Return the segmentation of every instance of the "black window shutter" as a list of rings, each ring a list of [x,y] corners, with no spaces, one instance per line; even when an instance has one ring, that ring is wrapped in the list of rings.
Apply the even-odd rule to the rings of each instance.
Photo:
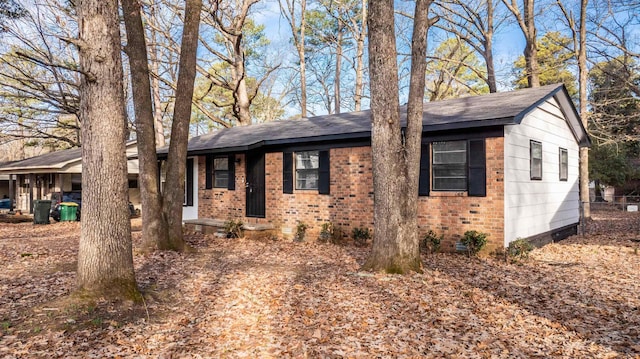
[[[212,189],[213,187],[213,159],[214,159],[213,155],[206,155],[206,171],[205,188],[208,189]]]
[[[228,156],[228,185],[227,189],[230,190],[235,190],[235,156],[236,155],[232,154]]]
[[[468,196],[486,197],[486,161],[485,140],[469,140],[469,168],[468,191]]]
[[[319,157],[318,180],[318,190],[319,194],[330,194],[330,161],[329,150],[319,151]]]
[[[193,170],[194,166],[194,162],[193,158],[187,158],[186,169],[186,205],[189,206],[193,206],[193,199],[194,193],[193,189],[194,181],[194,175]]]
[[[284,152],[283,155],[283,193],[287,193],[289,194],[293,193],[293,152]]]
[[[428,196],[430,188],[430,181],[429,150],[429,144],[422,144],[421,149],[420,165],[419,180],[419,196]]]

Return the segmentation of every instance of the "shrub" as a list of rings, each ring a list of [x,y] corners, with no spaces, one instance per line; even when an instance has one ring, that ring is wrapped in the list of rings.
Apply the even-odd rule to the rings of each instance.
[[[469,256],[473,255],[476,256],[481,249],[486,245],[487,241],[486,242],[487,234],[482,232],[471,230],[465,232],[461,241],[467,249]]]
[[[330,222],[326,222],[322,224],[320,233],[319,234],[318,241],[322,243],[326,243],[330,241],[332,239],[334,232],[334,227],[332,223]]]
[[[507,254],[511,257],[517,259],[523,259],[527,258],[529,254],[534,248],[532,244],[528,240],[521,238],[519,238],[514,241],[510,242],[507,248]]]
[[[238,238],[242,237],[243,233],[242,227],[244,223],[240,220],[234,220],[232,219],[226,222],[225,223],[224,230],[227,234],[227,238]]]
[[[424,236],[420,242],[420,247],[422,251],[430,253],[435,253],[439,251],[441,243],[444,238],[444,233],[439,236],[432,230],[429,230]]]
[[[308,226],[304,222],[298,221],[298,223],[296,227],[296,234],[294,238],[294,240],[300,242],[304,241],[304,240]]]
[[[352,230],[352,237],[354,241],[357,246],[364,246],[371,237],[371,236],[370,232],[368,228],[363,228],[357,227]]]

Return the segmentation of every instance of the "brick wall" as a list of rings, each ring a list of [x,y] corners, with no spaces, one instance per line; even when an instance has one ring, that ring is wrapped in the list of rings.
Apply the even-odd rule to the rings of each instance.
[[[282,153],[266,153],[265,158],[266,196],[266,218],[245,218],[245,163],[243,155],[237,155],[241,162],[236,168],[236,190],[218,189],[205,190],[205,170],[204,155],[199,160],[199,217],[224,219],[239,218],[246,223],[271,223],[286,237],[293,236],[298,220],[308,225],[307,239],[316,239],[323,223],[331,221],[335,226],[340,226],[349,235],[354,227],[364,227],[373,229],[373,201],[371,153],[370,147],[355,147],[330,149],[330,195],[319,195],[317,191],[295,190],[293,194],[283,194],[282,189]],[[454,250],[456,242],[466,230],[476,230],[489,233],[488,250],[503,246],[504,191],[503,180],[503,138],[489,138],[486,142],[487,162],[487,197],[467,197],[465,193],[440,193],[432,191],[430,197],[419,197],[419,227],[421,234],[431,229],[446,236],[442,245],[442,250]]]

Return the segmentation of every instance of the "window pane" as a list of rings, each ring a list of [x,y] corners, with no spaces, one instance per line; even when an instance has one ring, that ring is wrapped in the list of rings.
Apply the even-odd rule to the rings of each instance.
[[[228,170],[228,157],[223,157],[219,158],[215,158],[214,161],[214,170]]]
[[[318,174],[317,170],[296,170],[296,189],[318,189]]]
[[[565,149],[560,148],[560,180],[565,180],[565,182],[568,178],[568,151]]]
[[[296,152],[296,169],[317,169],[319,166],[319,151],[308,151],[304,152]]]
[[[538,180],[542,179],[542,143],[535,141],[530,141],[531,164],[530,173],[530,178],[533,180]]]
[[[214,176],[214,187],[219,188],[227,188],[228,186],[228,180],[229,176],[227,171],[215,171]]]
[[[466,190],[466,178],[435,178],[434,181],[434,189],[442,190],[457,191]]]
[[[295,152],[296,184],[296,189],[318,189],[318,178],[319,156],[319,151],[304,151],[304,152]]]
[[[456,191],[467,191],[467,141],[448,141],[446,142],[434,142],[432,145],[432,160],[433,190]]]

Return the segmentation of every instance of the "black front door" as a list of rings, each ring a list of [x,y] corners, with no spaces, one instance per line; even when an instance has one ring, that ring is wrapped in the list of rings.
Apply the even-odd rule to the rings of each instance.
[[[246,160],[246,217],[265,217],[265,160],[264,153],[259,153],[247,153]]]

